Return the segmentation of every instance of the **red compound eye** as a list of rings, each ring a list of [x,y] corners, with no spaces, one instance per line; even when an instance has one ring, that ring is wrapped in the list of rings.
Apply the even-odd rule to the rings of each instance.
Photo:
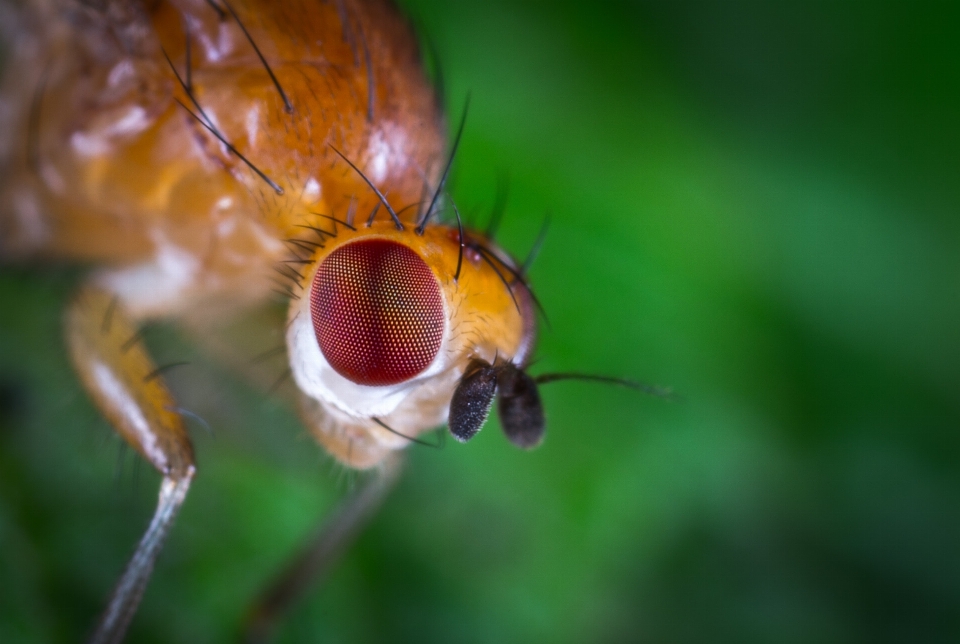
[[[420,257],[407,246],[383,239],[373,239],[347,244],[336,249],[323,261],[314,278],[311,299],[311,314],[318,343],[326,359],[339,374],[356,383],[364,385],[387,385],[400,383],[420,373],[432,362],[440,347],[444,324],[443,304],[438,283],[431,271]]]

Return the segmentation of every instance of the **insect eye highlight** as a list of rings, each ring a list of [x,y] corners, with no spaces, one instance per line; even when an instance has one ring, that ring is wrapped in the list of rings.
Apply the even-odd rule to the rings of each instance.
[[[357,384],[376,386],[396,384],[414,377],[428,367],[439,351],[444,329],[444,312],[439,284],[430,269],[418,254],[405,245],[384,239],[370,239],[347,244],[332,251],[317,269],[311,292],[311,314],[317,341],[324,356],[337,373]]]

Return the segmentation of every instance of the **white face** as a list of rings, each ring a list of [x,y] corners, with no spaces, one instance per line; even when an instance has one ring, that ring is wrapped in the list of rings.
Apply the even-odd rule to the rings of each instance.
[[[388,451],[407,447],[419,434],[448,423],[455,438],[466,440],[465,433],[456,431],[469,419],[476,431],[485,419],[496,391],[497,378],[506,368],[521,368],[532,344],[535,327],[532,299],[521,277],[511,283],[516,267],[487,241],[438,224],[422,233],[384,221],[365,227],[341,229],[309,258],[308,269],[298,276],[298,298],[291,299],[286,337],[292,375],[301,391],[301,415],[314,434],[333,456],[354,467],[369,467],[381,461]],[[487,368],[480,381],[466,378],[479,365]],[[455,413],[451,400],[459,400]]]
[[[303,276],[304,296],[292,301],[288,317],[287,343],[293,377],[303,393],[322,405],[334,422],[348,425],[385,423],[410,436],[445,422],[451,396],[463,373],[465,353],[496,353],[483,347],[470,346],[464,335],[450,330],[459,328],[453,316],[462,308],[450,305],[449,294],[419,255],[411,247],[374,234],[356,239],[331,250]]]

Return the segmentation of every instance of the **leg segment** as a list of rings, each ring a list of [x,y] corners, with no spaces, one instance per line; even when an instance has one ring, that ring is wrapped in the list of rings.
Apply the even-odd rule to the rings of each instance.
[[[89,640],[91,644],[116,644],[121,642],[134,615],[151,576],[155,562],[178,511],[184,500],[191,481],[190,476],[177,480],[164,476],[161,487],[157,509],[149,527],[142,538],[114,590],[109,603],[98,623],[96,630]]]
[[[270,640],[277,623],[312,587],[318,583],[376,513],[389,493],[394,487],[402,470],[402,454],[396,453],[387,457],[372,479],[345,500],[332,517],[326,520],[319,531],[295,557],[260,597],[256,600],[248,614],[243,641],[249,644],[261,644]]]
[[[154,563],[178,511],[184,500],[195,470],[192,446],[173,398],[143,346],[139,342],[135,325],[115,297],[95,287],[89,286],[81,289],[68,308],[65,319],[66,343],[73,366],[87,392],[118,433],[163,475],[157,509],[153,519],[119,581],[91,639],[96,644],[116,643],[121,641],[136,611],[153,569]]]

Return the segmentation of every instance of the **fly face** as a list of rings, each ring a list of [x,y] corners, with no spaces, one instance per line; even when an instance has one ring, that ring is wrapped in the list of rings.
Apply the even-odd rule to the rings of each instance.
[[[445,423],[449,415],[454,436],[459,422],[449,403],[474,362],[524,364],[534,340],[535,318],[531,295],[512,260],[478,236],[441,225],[426,227],[421,236],[412,228],[400,230],[389,221],[353,230],[343,229],[311,258],[312,263],[302,279],[304,297],[291,302],[286,340],[294,378],[304,395],[316,437],[336,457],[352,467],[371,467],[391,451],[405,447],[418,435]]]

